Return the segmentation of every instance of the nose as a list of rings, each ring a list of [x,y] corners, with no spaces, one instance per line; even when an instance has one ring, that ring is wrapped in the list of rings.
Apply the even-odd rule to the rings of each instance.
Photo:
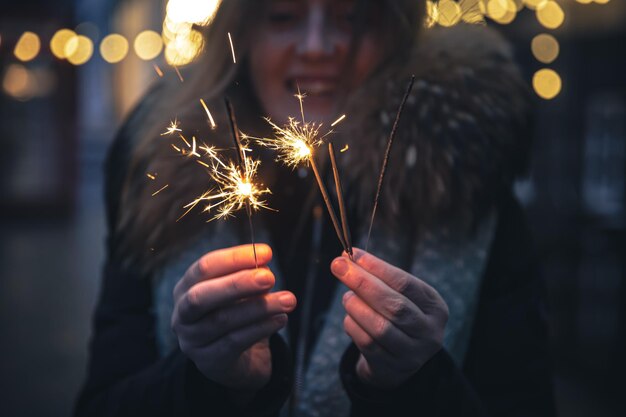
[[[326,17],[321,7],[313,7],[309,14],[302,31],[296,50],[302,58],[314,60],[326,57],[332,54],[336,46],[336,41],[335,36],[327,25]]]

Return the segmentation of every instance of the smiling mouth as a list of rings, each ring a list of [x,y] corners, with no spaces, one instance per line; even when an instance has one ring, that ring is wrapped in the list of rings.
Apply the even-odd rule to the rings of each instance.
[[[293,78],[288,80],[286,84],[287,89],[295,94],[297,93],[299,88],[300,92],[305,94],[310,97],[331,97],[336,93],[338,85],[337,79],[332,77],[303,77],[299,78]]]

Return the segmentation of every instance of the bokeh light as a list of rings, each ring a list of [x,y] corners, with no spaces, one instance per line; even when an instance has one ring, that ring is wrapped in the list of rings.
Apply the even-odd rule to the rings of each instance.
[[[560,93],[562,86],[562,80],[558,73],[551,69],[541,69],[534,74],[533,79],[533,86],[537,95],[543,99],[550,100],[554,98]]]
[[[66,47],[69,40],[77,36],[75,32],[69,29],[59,29],[53,36],[50,42],[50,47],[52,54],[56,57],[60,59],[65,59],[67,56],[66,51]],[[70,54],[75,51],[70,51],[69,50]]]
[[[19,100],[27,100],[32,97],[32,78],[30,73],[23,65],[17,64],[12,64],[7,67],[4,75],[2,84],[4,92],[8,95]]]
[[[168,19],[175,23],[189,23],[203,25],[209,24],[212,20],[222,0],[169,0],[166,10]]]
[[[14,53],[17,59],[24,62],[30,61],[34,59],[39,53],[41,48],[41,42],[38,35],[32,32],[27,31],[22,34],[15,46]]]
[[[533,38],[531,45],[531,49],[533,54],[537,60],[543,63],[549,64],[556,60],[559,54],[560,50],[560,46],[556,38],[549,34],[539,34]]]
[[[515,18],[517,14],[517,6],[513,0],[489,0],[486,7],[487,14],[490,18],[498,23],[503,24],[508,24],[512,22]]]
[[[451,0],[440,0],[438,6],[438,18],[437,22],[442,26],[447,27],[454,26],[461,20],[462,12],[460,5],[456,2]]]
[[[109,63],[115,63],[119,62],[125,58],[128,53],[129,49],[129,44],[125,37],[119,34],[110,34],[103,39],[100,45],[100,53],[104,60]]]
[[[135,52],[140,59],[148,61],[154,59],[162,52],[163,46],[163,41],[161,35],[154,31],[146,30],[137,35],[134,42],[134,48]]]
[[[565,16],[564,12],[560,5],[553,0],[549,0],[545,5],[537,8],[536,13],[537,18],[540,23],[545,27],[549,29],[555,29],[559,27],[563,24]]]
[[[165,51],[165,57],[168,64],[176,66],[182,66],[190,63],[199,55],[203,48],[204,44],[204,40],[202,34],[195,30],[191,30],[188,36],[178,36],[167,44]]]
[[[69,40],[66,45],[65,51],[68,61],[74,65],[82,65],[86,63],[92,57],[93,53],[94,47],[93,43],[90,38],[82,35],[78,35]]]
[[[544,6],[550,0],[523,0],[524,4],[529,8],[535,10],[540,8]]]
[[[464,22],[472,24],[484,23],[485,8],[483,0],[466,0],[459,3],[462,11],[462,15],[461,17]]]

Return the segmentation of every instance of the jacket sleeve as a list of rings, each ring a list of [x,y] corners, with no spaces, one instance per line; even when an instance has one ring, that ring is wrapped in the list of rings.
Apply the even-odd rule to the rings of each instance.
[[[342,358],[340,373],[345,388],[352,402],[352,417],[393,415],[398,416],[461,416],[551,417],[555,415],[547,335],[542,300],[542,286],[539,272],[530,250],[531,242],[521,209],[512,197],[508,196],[500,206],[500,219],[492,245],[469,349],[462,369],[458,367],[446,351],[442,349],[402,386],[392,391],[385,391],[367,386],[358,379],[355,368],[360,352],[352,344]]]
[[[340,371],[343,383],[351,402],[351,417],[388,416],[466,416],[470,417],[487,415],[476,393],[446,351],[442,349],[434,356],[415,374],[401,386],[393,390],[384,390],[375,388],[360,382],[356,372],[356,364],[360,354],[356,346],[352,344],[345,353],[342,359]]]
[[[82,390],[75,409],[75,416],[240,416],[267,416],[276,415],[288,396],[290,388],[289,355],[285,344],[280,336],[274,335],[270,341],[273,371],[271,380],[244,409],[230,400],[228,389],[205,378],[194,365],[179,349],[161,359],[157,353],[148,280],[124,271],[115,265],[108,264],[105,268],[103,285],[94,320],[94,332],[90,347],[90,360],[87,380]]]

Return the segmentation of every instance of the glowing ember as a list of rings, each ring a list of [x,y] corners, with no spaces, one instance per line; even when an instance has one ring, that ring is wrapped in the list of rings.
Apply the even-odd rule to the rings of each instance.
[[[280,127],[268,118],[265,119],[271,126],[275,134],[274,138],[252,138],[260,145],[278,152],[277,160],[282,162],[286,165],[294,168],[302,164],[308,164],[313,156],[313,150],[323,144],[325,137],[334,132],[330,130],[321,136],[320,131],[322,124],[311,122],[306,122],[303,107],[303,100],[306,96],[299,91],[295,96],[299,101],[301,113],[301,122],[290,116],[287,125]],[[333,125],[339,124],[346,116],[341,116]]]
[[[232,161],[226,162],[220,157],[216,148],[205,144],[198,145],[195,137],[190,141],[185,138],[183,134],[179,132],[178,136],[185,144],[181,147],[171,144],[175,151],[187,157],[195,157],[197,163],[207,169],[209,175],[214,184],[214,188],[208,190],[183,207],[186,210],[178,220],[185,216],[199,204],[205,204],[203,212],[217,212],[208,221],[225,218],[233,215],[233,213],[249,206],[251,210],[270,209],[262,199],[263,194],[271,194],[270,190],[255,182],[255,178],[260,164],[260,160],[253,160],[246,155],[247,145],[243,149],[243,161],[241,168]],[[172,122],[171,127],[177,128],[168,130],[170,135],[180,131],[177,122]]]
[[[175,119],[175,120],[170,122],[170,124],[166,130],[166,131],[161,134],[161,136],[170,135],[175,133],[176,132],[182,132],[182,131],[179,127],[179,122]]]

